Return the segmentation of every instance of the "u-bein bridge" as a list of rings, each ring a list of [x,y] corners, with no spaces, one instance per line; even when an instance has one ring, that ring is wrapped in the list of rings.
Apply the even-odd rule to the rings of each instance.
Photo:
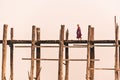
[[[14,76],[13,72],[14,70],[13,66],[14,58],[13,54],[16,54],[12,52],[14,52],[14,48],[24,48],[28,47],[31,48],[31,58],[21,58],[24,60],[31,60],[31,66],[28,77],[29,79],[30,80],[40,80],[41,76],[40,77],[41,66],[41,62],[42,60],[53,61],[58,61],[58,80],[69,80],[69,61],[87,61],[86,68],[86,80],[94,80],[94,70],[114,70],[115,72],[115,80],[120,80],[119,77],[119,73],[120,69],[119,67],[120,57],[119,59],[120,42],[118,39],[118,30],[119,28],[116,22],[115,23],[115,40],[94,40],[94,28],[89,25],[88,28],[88,40],[70,40],[68,39],[69,35],[68,29],[66,32],[65,40],[64,37],[64,30],[65,26],[63,25],[61,25],[60,34],[60,39],[58,40],[41,40],[40,37],[40,28],[36,28],[35,26],[32,26],[32,40],[14,40],[13,36],[13,28],[11,28],[11,40],[7,40],[7,31],[8,25],[5,24],[3,27],[4,28],[3,35],[3,40],[0,40],[0,44],[2,44],[2,67],[1,80],[6,80],[6,65],[7,57],[6,59],[7,53],[7,45],[9,45],[10,49],[10,80],[14,80]],[[95,61],[99,61],[99,59],[95,59],[95,50],[94,52],[95,47],[115,47],[115,61],[114,68],[97,68],[93,65],[95,65]],[[69,48],[87,48],[87,59],[69,59]],[[41,58],[41,48],[48,48],[46,47],[53,48],[59,48],[59,55],[58,59],[49,59]],[[31,46],[14,46],[14,44],[31,44]],[[40,44],[57,44],[60,46],[44,46]],[[63,66],[64,64],[65,66],[65,72],[63,72]],[[34,73],[35,67],[36,69],[36,73]],[[63,73],[65,73],[65,77],[63,77]],[[73,44],[73,46],[68,45],[70,44]],[[63,64],[63,61],[65,61],[65,63]],[[36,62],[36,67],[35,64],[35,60]],[[36,76],[33,75],[36,74]],[[65,48],[65,53],[64,51]],[[36,57],[35,55],[36,53]],[[65,59],[64,57],[65,55]],[[74,45],[75,44],[77,45]]]

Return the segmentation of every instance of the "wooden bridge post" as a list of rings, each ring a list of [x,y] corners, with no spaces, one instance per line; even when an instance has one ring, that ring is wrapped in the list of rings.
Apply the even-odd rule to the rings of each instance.
[[[63,80],[63,56],[64,42],[64,27],[66,26],[62,25],[61,26],[60,35],[60,39],[59,46],[60,44],[59,49],[59,55],[58,68],[58,80]]]
[[[31,51],[31,65],[30,76],[30,80],[33,80],[34,78],[34,64],[35,52],[35,34],[36,28],[33,24],[32,29],[32,38]]]
[[[13,71],[14,68],[13,67],[13,62],[14,58],[13,60],[14,48],[13,43],[12,43],[8,46],[10,46],[10,79],[13,80],[14,79],[13,74],[14,69]],[[11,37],[11,42],[13,39],[13,28],[11,28],[11,33],[10,31]]]
[[[69,80],[69,61],[65,61],[65,80]],[[65,59],[69,59],[69,48],[67,47],[65,49]],[[67,28],[66,35],[66,40],[68,40],[69,32]],[[68,43],[65,43],[65,46],[70,46],[68,44]]]
[[[93,60],[91,64],[91,59],[94,58],[94,51],[93,53],[94,49],[95,48],[91,48],[92,44],[91,45],[91,40],[95,39],[94,38],[94,31],[93,33],[94,29],[93,27],[92,29],[90,24],[88,27],[88,37],[87,50],[87,62],[86,75],[86,80],[92,80],[94,76],[94,71],[91,71],[90,69],[91,67],[94,68],[94,62]],[[91,52],[91,50],[92,50],[92,51]],[[91,75],[91,73],[92,73],[92,74]]]
[[[36,60],[36,80],[40,80],[40,70],[41,60]],[[36,59],[41,59],[41,49],[42,48],[38,47],[36,49]],[[37,41],[41,40],[40,39],[40,28],[38,28],[36,29],[37,35]],[[40,43],[35,44],[38,46],[40,46]]]
[[[7,52],[7,31],[8,25],[6,24],[4,24],[4,25],[3,29],[4,27],[3,32],[3,37],[2,50],[2,80],[6,80],[6,66]]]
[[[116,44],[115,49],[115,80],[119,80],[119,70],[118,72],[119,66],[119,51],[118,38],[119,28],[117,23],[116,22],[116,16],[114,17],[115,23],[115,46]]]
[[[93,45],[95,44],[92,42],[90,42],[90,45],[93,46],[93,47],[90,47],[90,68],[93,68],[93,70],[90,70],[90,80],[94,80],[94,64],[95,60],[94,62],[95,58],[94,47]],[[94,41],[94,28],[92,26],[90,29],[90,41]]]

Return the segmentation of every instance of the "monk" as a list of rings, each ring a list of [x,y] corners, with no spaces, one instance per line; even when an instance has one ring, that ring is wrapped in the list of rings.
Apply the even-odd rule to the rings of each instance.
[[[77,33],[76,31],[77,37],[75,37],[79,40],[80,39],[81,41],[82,38],[81,29],[78,23],[77,25]]]

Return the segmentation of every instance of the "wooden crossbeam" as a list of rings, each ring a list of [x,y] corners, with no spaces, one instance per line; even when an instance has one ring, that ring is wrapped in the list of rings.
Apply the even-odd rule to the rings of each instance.
[[[89,68],[92,70],[115,70],[120,71],[120,69],[110,68]]]
[[[87,61],[87,59],[63,59],[63,61]],[[60,59],[49,59],[44,58],[40,59],[34,59],[34,60],[38,60],[49,61],[58,61]],[[22,60],[32,60],[31,58],[22,58]],[[100,61],[100,59],[94,59],[96,60],[92,59],[89,61]]]
[[[77,46],[62,46],[64,47],[68,48],[66,47],[71,48],[83,48],[88,46],[85,45],[81,45]],[[59,48],[59,46],[35,46],[35,47],[48,48]],[[31,48],[31,46],[14,46],[17,48]]]
[[[7,40],[7,43],[9,44],[13,43],[11,44],[30,44],[33,42],[30,40]],[[115,40],[93,40],[92,42],[96,44],[115,44]],[[61,41],[57,40],[38,40],[40,41],[36,41],[36,43],[47,44],[57,44]],[[82,43],[86,43],[89,41],[87,40],[64,40],[64,43],[74,44],[75,43],[79,44]],[[2,44],[3,40],[0,40],[0,44]],[[120,45],[120,40],[118,40],[118,41]]]
[[[88,46],[86,45],[75,45],[71,46],[63,46],[66,48],[86,48]],[[117,45],[94,45],[90,46],[91,48],[94,47],[115,47]],[[34,46],[38,48],[40,47],[41,48],[59,48],[59,46]],[[31,48],[31,46],[15,46],[15,48]],[[119,46],[120,48],[120,45],[118,45]]]

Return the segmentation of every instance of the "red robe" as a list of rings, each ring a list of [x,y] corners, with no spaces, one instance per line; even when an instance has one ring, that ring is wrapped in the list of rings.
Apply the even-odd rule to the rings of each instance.
[[[82,36],[80,27],[78,26],[76,34],[77,34],[77,38],[80,39]]]

